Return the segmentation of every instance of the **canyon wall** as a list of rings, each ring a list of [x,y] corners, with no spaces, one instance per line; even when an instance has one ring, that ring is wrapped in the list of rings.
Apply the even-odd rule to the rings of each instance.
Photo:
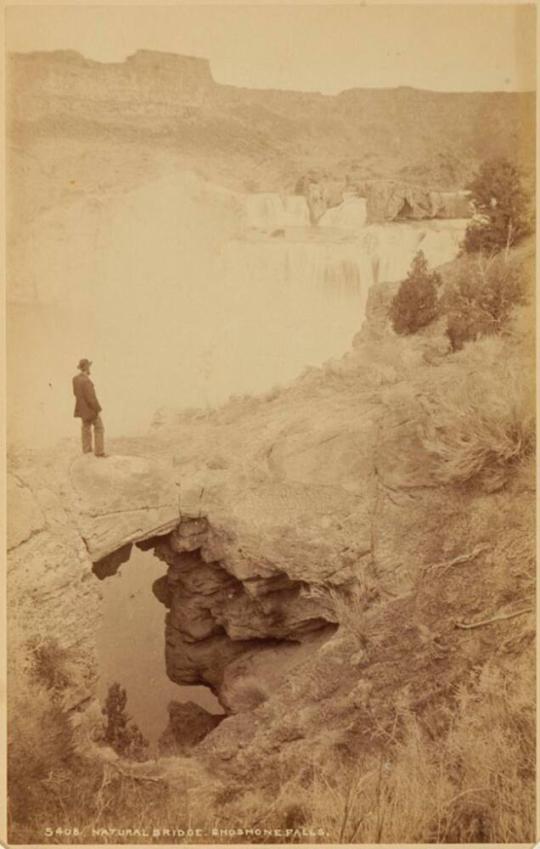
[[[343,180],[348,176],[358,180],[391,178],[444,191],[462,189],[482,159],[495,155],[519,155],[530,168],[534,160],[534,146],[529,129],[535,118],[533,93],[450,93],[422,91],[404,87],[393,89],[353,89],[332,97],[308,92],[250,90],[214,83],[207,60],[142,50],[120,63],[96,63],[68,50],[49,53],[12,54],[7,68],[10,139],[18,147],[29,145],[33,154],[51,139],[60,141],[65,149],[62,170],[68,173],[74,165],[85,168],[84,154],[90,142],[96,156],[106,149],[118,171],[140,167],[141,153],[161,151],[175,157],[184,168],[196,164],[206,178],[224,182],[236,189],[293,192],[298,181],[309,169]],[[139,164],[133,158],[137,147]]]

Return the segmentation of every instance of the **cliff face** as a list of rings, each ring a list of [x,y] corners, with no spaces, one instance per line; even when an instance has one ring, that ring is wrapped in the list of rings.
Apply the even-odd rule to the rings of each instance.
[[[354,199],[363,203],[364,207],[362,220],[372,223],[433,219],[469,219],[473,211],[469,191],[458,191],[448,192],[432,191],[427,187],[397,180],[372,180],[355,182],[350,179],[340,182],[335,180],[331,181],[314,177],[299,180],[298,188],[306,198],[312,225],[319,225],[334,220],[339,227],[339,212]]]
[[[199,58],[141,50],[120,63],[101,63],[88,60],[74,51],[21,54],[14,56],[10,64],[9,84],[13,97],[10,104],[11,119],[15,122],[45,122],[51,129],[59,119],[66,123],[69,119],[120,125],[144,121],[144,126],[149,127],[157,120],[182,115],[185,105],[198,106],[215,86],[212,78],[208,61]]]
[[[334,96],[303,92],[250,90],[215,84],[205,59],[139,51],[122,63],[107,64],[90,61],[69,50],[52,53],[13,54],[8,64],[9,135],[18,148],[44,144],[51,139],[71,140],[63,156],[86,169],[77,145],[92,143],[99,158],[101,147],[122,144],[123,152],[108,150],[120,172],[131,165],[130,145],[152,155],[165,153],[181,160],[187,168],[196,165],[206,177],[239,188],[292,191],[301,175],[313,167],[341,180],[347,175],[360,179],[393,178],[442,190],[462,188],[482,159],[494,155],[518,155],[531,166],[534,158],[531,128],[535,118],[533,94],[483,93],[448,94],[403,88],[375,90],[356,89]],[[529,149],[523,139],[532,139]]]

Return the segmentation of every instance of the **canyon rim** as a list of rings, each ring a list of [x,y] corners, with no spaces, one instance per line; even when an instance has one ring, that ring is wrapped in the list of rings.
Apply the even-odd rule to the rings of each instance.
[[[532,844],[536,838],[535,691],[535,89],[535,5],[369,6],[10,6],[6,14],[7,526],[7,845],[456,844]]]

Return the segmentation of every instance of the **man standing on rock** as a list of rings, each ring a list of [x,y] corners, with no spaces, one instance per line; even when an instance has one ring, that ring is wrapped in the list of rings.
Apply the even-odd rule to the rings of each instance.
[[[93,383],[90,378],[90,367],[92,363],[88,359],[82,358],[78,364],[79,373],[73,379],[73,392],[76,398],[74,417],[82,418],[82,447],[83,453],[92,453],[92,425],[94,429],[94,449],[96,457],[105,457],[104,448],[104,427],[99,413],[102,409],[97,399]]]

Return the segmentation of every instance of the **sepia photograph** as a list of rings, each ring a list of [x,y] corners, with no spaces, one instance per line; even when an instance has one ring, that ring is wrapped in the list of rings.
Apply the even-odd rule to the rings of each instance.
[[[3,725],[7,770],[4,846],[128,846],[535,844],[537,840],[536,727],[536,347],[535,294],[536,4],[527,3],[256,3],[23,5],[12,3],[5,10],[6,438],[6,703]]]

